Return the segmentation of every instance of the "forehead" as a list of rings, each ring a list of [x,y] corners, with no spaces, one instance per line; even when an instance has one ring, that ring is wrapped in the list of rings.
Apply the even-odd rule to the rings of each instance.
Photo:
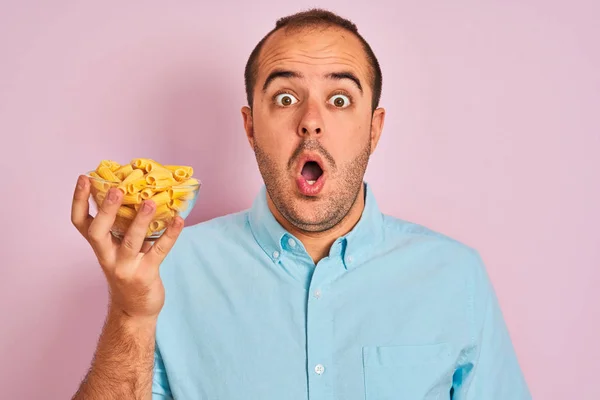
[[[307,76],[320,75],[338,70],[347,70],[355,73],[363,81],[368,81],[369,67],[366,54],[359,39],[352,33],[342,29],[334,27],[303,28],[290,30],[284,28],[272,34],[265,42],[258,58],[257,69],[258,84],[261,84],[269,73],[275,69],[287,68],[299,71]]]

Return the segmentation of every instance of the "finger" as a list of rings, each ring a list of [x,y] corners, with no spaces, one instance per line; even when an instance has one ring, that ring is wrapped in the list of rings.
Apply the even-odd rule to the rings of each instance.
[[[134,259],[140,252],[142,246],[151,221],[154,215],[156,209],[155,202],[148,200],[143,202],[135,218],[130,225],[121,242],[121,246],[119,248],[119,257],[130,260]]]
[[[172,223],[144,256],[144,262],[148,265],[158,267],[172,248],[184,227],[184,220],[178,216],[174,218]]]
[[[71,221],[78,231],[87,239],[89,227],[94,218],[89,215],[89,210],[90,182],[87,176],[81,175],[78,179],[74,192],[71,211]]]
[[[106,253],[113,245],[112,235],[110,231],[113,225],[122,200],[122,192],[116,188],[110,188],[103,202],[98,208],[98,213],[90,225],[88,232],[88,238],[93,247],[101,254]]]

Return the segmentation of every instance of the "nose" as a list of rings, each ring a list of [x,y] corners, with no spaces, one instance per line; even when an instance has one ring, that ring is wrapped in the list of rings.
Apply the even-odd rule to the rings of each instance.
[[[323,134],[324,130],[324,123],[321,112],[317,104],[312,103],[307,105],[304,114],[303,114],[298,126],[298,134],[303,137],[312,135],[319,136]]]
[[[302,130],[303,135],[306,135],[310,133],[320,134],[321,133],[321,129],[320,127],[312,128],[304,127],[303,125]]]

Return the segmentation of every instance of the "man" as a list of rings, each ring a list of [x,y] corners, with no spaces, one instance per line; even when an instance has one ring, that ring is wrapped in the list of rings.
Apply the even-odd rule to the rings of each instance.
[[[111,293],[110,311],[89,373],[74,398],[79,399],[365,399],[530,399],[495,294],[477,252],[451,239],[420,226],[380,214],[370,187],[362,179],[382,132],[385,111],[378,106],[382,80],[377,58],[352,23],[324,10],[312,10],[281,19],[250,55],[246,70],[247,107],[242,108],[244,126],[265,184],[251,209],[186,228],[179,218],[153,246],[141,245],[155,206],[147,201],[120,244],[108,233],[121,200],[118,190],[110,193],[95,219],[88,215],[89,182],[82,176],[74,195],[72,218],[76,227],[89,240],[107,277]]]

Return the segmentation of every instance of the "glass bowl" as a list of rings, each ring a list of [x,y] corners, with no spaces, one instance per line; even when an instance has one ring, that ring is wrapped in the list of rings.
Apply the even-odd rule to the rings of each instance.
[[[92,216],[96,215],[110,188],[117,188],[123,192],[123,199],[110,233],[118,239],[122,239],[136,215],[144,200],[150,199],[156,203],[156,210],[145,236],[145,241],[155,241],[162,235],[175,216],[178,216],[185,220],[190,214],[196,203],[202,183],[194,178],[198,183],[185,185],[171,184],[160,185],[160,183],[152,184],[141,182],[124,185],[116,181],[110,181],[100,178],[90,170],[86,175],[91,182],[90,201]]]

